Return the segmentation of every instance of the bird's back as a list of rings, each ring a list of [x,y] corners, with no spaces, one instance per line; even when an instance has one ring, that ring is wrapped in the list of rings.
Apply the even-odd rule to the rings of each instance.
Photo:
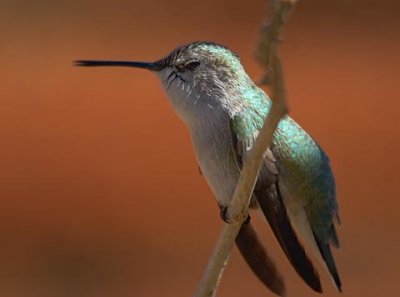
[[[339,244],[334,225],[334,219],[338,220],[338,208],[336,203],[334,178],[330,166],[328,158],[319,145],[290,117],[286,116],[280,122],[274,134],[273,144],[271,150],[276,161],[278,172],[278,178],[282,196],[292,224],[301,237],[309,246],[320,260],[325,263],[337,286],[340,290],[340,281],[330,248],[330,243],[338,247]],[[238,137],[243,139],[248,138],[260,129],[271,106],[271,101],[260,88],[258,92],[254,92],[247,97],[243,109],[234,120],[241,129],[236,129]]]
[[[309,222],[314,232],[321,240],[328,241],[333,237],[333,223],[332,218],[337,216],[337,205],[335,195],[335,185],[333,175],[329,164],[329,160],[326,155],[317,143],[290,117],[286,117],[280,123],[275,134],[272,150],[277,159],[277,163],[280,173],[280,177],[285,184],[290,193],[303,203]]]
[[[334,178],[330,166],[328,158],[319,145],[290,117],[286,116],[280,122],[274,134],[273,144],[271,148],[275,158],[277,159],[277,164],[279,171],[279,177],[285,184],[290,192],[294,195],[304,204],[307,215],[314,232],[322,239],[329,240],[331,237],[332,218],[337,217],[337,206],[335,194],[335,187]],[[254,134],[261,129],[265,118],[270,109],[271,102],[267,95],[260,89],[254,87],[255,91],[247,94],[242,110],[235,120],[236,123],[240,125],[240,129],[236,129],[239,138],[245,139]]]

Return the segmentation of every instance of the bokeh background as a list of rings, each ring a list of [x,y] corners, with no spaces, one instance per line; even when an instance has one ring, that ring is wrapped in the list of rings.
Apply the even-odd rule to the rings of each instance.
[[[129,296],[190,296],[197,285],[221,225],[214,198],[198,171],[187,132],[165,99],[157,80],[151,73],[130,69],[85,69],[72,67],[72,60],[85,58],[102,59],[153,60],[165,55],[176,46],[194,40],[211,40],[226,44],[240,55],[249,74],[256,79],[262,72],[251,56],[260,23],[265,16],[266,1],[224,1],[206,0],[195,2],[177,0],[163,1],[96,1],[82,0],[36,1],[0,0],[0,297]],[[284,62],[291,115],[324,147],[330,157],[336,178],[343,225],[339,230],[343,248],[335,254],[343,281],[343,296],[398,296],[400,269],[399,163],[400,159],[399,91],[400,43],[400,5],[395,1],[329,1],[305,0],[300,2],[285,29],[285,39],[279,50]],[[235,249],[222,280],[219,296],[271,296],[251,273]],[[268,227],[259,219],[258,229],[285,277],[289,296],[315,296],[296,275],[278,247]],[[338,296],[325,273],[321,271],[326,296]]]

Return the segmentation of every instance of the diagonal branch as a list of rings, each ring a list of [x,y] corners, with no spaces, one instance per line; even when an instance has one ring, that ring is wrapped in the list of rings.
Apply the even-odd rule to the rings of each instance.
[[[248,215],[248,208],[249,202],[263,159],[264,152],[271,145],[274,132],[281,118],[286,114],[287,110],[285,100],[285,91],[281,64],[277,52],[277,44],[281,34],[281,30],[287,18],[288,14],[292,9],[297,0],[270,0],[270,13],[261,29],[258,45],[257,44],[255,55],[256,60],[264,67],[266,71],[261,80],[261,84],[269,83],[272,93],[272,105],[257,139],[252,149],[249,151],[248,156],[244,161],[241,174],[227,212],[228,217],[232,223],[223,225],[220,235],[217,241],[202,278],[194,295],[196,297],[203,297],[214,296],[224,269],[226,265],[236,238],[241,227]]]

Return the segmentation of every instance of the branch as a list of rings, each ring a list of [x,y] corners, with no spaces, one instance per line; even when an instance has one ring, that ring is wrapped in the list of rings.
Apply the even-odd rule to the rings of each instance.
[[[257,84],[261,85],[265,84],[271,86],[272,91],[277,88],[283,87],[283,77],[282,73],[279,74],[275,72],[276,67],[281,69],[279,58],[277,54],[277,44],[281,41],[282,29],[283,26],[286,21],[289,14],[298,0],[269,0],[269,14],[263,22],[254,54],[254,57],[259,64],[265,69],[265,72]],[[277,86],[277,80],[281,80],[282,86]],[[271,99],[276,99],[273,94]]]
[[[205,297],[214,296],[224,269],[226,265],[235,240],[242,225],[248,215],[248,206],[261,165],[263,160],[263,156],[266,150],[272,143],[273,134],[281,118],[286,114],[287,110],[285,102],[285,91],[281,63],[276,50],[277,44],[281,33],[281,29],[286,20],[288,14],[292,9],[297,0],[271,0],[270,5],[272,12],[262,27],[255,55],[256,60],[265,68],[266,72],[262,78],[261,83],[269,82],[272,93],[272,106],[266,118],[263,126],[252,149],[248,152],[248,156],[244,160],[241,174],[227,212],[227,216],[232,223],[223,225],[220,235],[217,241],[202,278],[194,295],[196,297]]]

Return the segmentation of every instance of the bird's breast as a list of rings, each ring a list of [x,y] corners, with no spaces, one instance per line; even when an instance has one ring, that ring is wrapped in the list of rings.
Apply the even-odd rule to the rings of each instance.
[[[218,120],[212,119],[205,121],[200,125],[189,128],[196,157],[203,175],[211,189],[217,200],[221,205],[228,205],[231,198],[240,173],[236,163],[233,149],[229,124],[229,117],[225,120],[220,119]]]

